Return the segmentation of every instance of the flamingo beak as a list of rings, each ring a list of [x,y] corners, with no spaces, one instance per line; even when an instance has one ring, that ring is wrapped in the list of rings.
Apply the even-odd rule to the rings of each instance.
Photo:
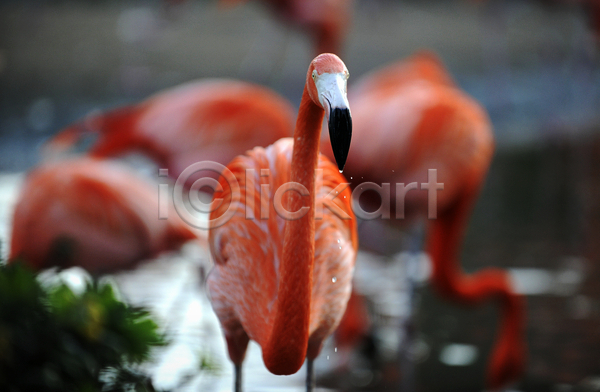
[[[336,162],[340,171],[343,171],[349,151],[351,141],[352,129],[352,120],[349,108],[333,108],[329,110],[328,121],[328,126],[332,148]]]
[[[316,85],[321,103],[325,111],[328,125],[331,144],[335,159],[341,173],[344,168],[350,147],[352,131],[352,119],[346,92],[347,73],[331,74],[323,73],[317,81]]]

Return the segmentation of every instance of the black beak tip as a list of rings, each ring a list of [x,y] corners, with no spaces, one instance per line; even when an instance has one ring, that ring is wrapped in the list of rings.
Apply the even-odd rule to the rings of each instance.
[[[330,111],[329,122],[329,131],[331,144],[335,159],[340,172],[344,169],[350,146],[352,131],[352,121],[349,109],[335,108]]]

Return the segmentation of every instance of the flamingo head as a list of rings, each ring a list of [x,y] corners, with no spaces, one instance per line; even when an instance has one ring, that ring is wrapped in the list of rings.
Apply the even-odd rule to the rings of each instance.
[[[340,172],[344,168],[350,146],[352,131],[352,120],[347,95],[347,81],[349,74],[345,65],[339,57],[329,52],[318,56],[312,61],[309,67],[306,81],[309,95],[314,103],[325,111],[333,153]]]

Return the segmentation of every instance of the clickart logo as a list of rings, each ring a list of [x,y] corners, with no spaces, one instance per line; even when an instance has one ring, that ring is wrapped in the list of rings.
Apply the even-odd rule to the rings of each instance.
[[[243,188],[231,171],[219,162],[203,161],[191,165],[181,172],[174,185],[172,195],[169,191],[169,184],[159,184],[159,219],[168,219],[171,201],[177,214],[187,223],[199,229],[208,229],[223,225],[237,213],[249,220],[257,219],[264,220],[270,219],[271,209],[280,217],[286,220],[294,220],[302,217],[310,211],[310,206],[303,206],[292,212],[284,207],[284,195],[289,192],[295,193],[302,198],[310,195],[309,190],[303,185],[297,182],[287,182],[272,190],[269,182],[256,185],[256,177],[268,179],[271,174],[269,169],[261,169],[258,177],[255,169],[246,169]],[[391,217],[391,183],[384,183],[380,185],[372,182],[358,183],[350,193],[350,182],[338,183],[336,187],[329,189],[324,197],[315,198],[315,219],[321,219],[325,208],[341,219],[352,219],[335,201],[338,198],[350,196],[352,211],[356,217],[363,220],[384,219],[404,219],[404,202],[407,193],[412,190],[427,190],[428,210],[428,219],[437,218],[437,191],[444,190],[444,183],[437,183],[437,169],[429,169],[427,183],[396,183],[394,203],[395,217]],[[217,179],[220,175],[228,187],[230,198],[226,209],[214,219],[208,219],[208,215],[216,209],[222,210],[225,201],[217,195],[213,200],[207,200],[206,194],[223,191]],[[377,193],[381,201],[378,209],[370,212],[363,209],[359,202],[361,195],[368,191]],[[318,168],[315,172],[315,187],[322,195],[323,170]],[[159,178],[168,176],[168,169],[159,169]]]

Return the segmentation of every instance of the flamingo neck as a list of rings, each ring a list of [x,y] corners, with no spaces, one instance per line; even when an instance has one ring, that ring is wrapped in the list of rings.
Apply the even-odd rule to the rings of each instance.
[[[460,266],[460,246],[464,238],[467,222],[467,217],[470,211],[464,200],[462,200],[444,211],[439,212],[437,219],[433,220],[430,225],[428,240],[428,252],[432,260],[433,266],[433,274],[432,279],[434,285],[441,295],[458,300],[467,300],[470,295],[462,292],[460,283],[462,272]]]
[[[318,161],[321,126],[324,115],[323,109],[314,104],[305,87],[301,102],[294,135],[290,181],[301,184],[308,191],[309,195],[302,196],[295,190],[286,191],[283,198],[283,205],[287,211],[294,212],[305,206],[309,207],[308,212],[298,219],[286,220],[284,232],[284,241],[281,262],[279,268],[279,281],[273,326],[266,347],[263,347],[263,359],[267,368],[274,374],[291,374],[297,372],[302,365],[306,356],[308,346],[313,265],[314,261],[314,239],[315,171]]]
[[[331,53],[338,54],[342,45],[342,27],[331,23],[329,23],[319,27],[315,34],[316,48],[316,54],[325,53]]]
[[[122,153],[137,149],[149,155],[156,160],[164,158],[153,153],[152,149],[147,146],[147,142],[137,136],[137,132],[139,120],[142,113],[138,106],[126,106],[98,115],[90,120],[94,132],[98,132],[98,139],[90,151],[90,155],[101,158],[120,155]]]
[[[448,299],[472,305],[491,299],[499,300],[501,309],[500,326],[490,360],[488,364],[487,386],[495,389],[517,378],[523,372],[525,355],[524,336],[524,323],[525,307],[523,298],[514,292],[509,276],[505,271],[495,268],[487,268],[470,275],[464,274],[460,266],[460,248],[467,226],[467,221],[478,192],[474,191],[465,194],[455,205],[438,215],[438,219],[432,221],[428,241],[428,250],[433,263],[432,284],[440,294]]]

